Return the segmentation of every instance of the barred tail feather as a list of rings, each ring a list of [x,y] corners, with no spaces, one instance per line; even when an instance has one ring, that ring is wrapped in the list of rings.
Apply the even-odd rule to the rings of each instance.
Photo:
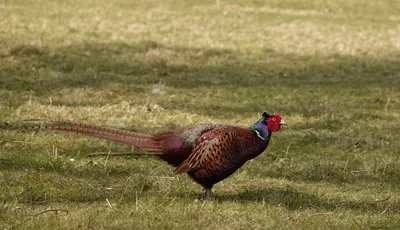
[[[159,143],[151,138],[154,136],[134,132],[117,129],[109,128],[93,125],[79,123],[75,123],[64,121],[54,121],[48,125],[42,125],[34,127],[31,127],[31,129],[44,130],[52,130],[70,132],[82,134],[95,137],[106,140],[116,142],[143,149],[154,154],[162,154],[162,149]]]

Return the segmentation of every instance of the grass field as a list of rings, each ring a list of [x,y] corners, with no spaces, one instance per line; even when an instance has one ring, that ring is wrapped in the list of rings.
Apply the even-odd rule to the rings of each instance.
[[[175,175],[171,167],[154,157],[120,156],[88,156],[93,153],[124,153],[132,151],[130,147],[68,133],[0,130],[0,229],[400,229],[400,0],[336,0],[205,1],[61,0],[0,0],[0,122],[8,121],[13,127],[21,125],[21,120],[31,118],[70,120],[126,129],[150,134],[210,122],[248,126],[258,119],[263,111],[281,114],[288,125],[274,135],[266,152],[246,164],[235,174],[214,187],[214,199],[209,201],[198,200],[202,188],[185,175]]]

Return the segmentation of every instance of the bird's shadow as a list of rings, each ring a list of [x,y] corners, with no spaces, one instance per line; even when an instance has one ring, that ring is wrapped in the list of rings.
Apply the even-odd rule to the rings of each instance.
[[[264,204],[277,205],[281,205],[286,207],[289,209],[298,209],[316,206],[326,206],[323,198],[306,192],[296,190],[292,188],[284,188],[273,187],[269,188],[264,188],[250,189],[242,191],[237,193],[217,194],[215,195],[215,199],[220,202],[229,202],[233,201],[240,202],[252,202]]]
[[[341,209],[345,209],[361,211],[371,213],[380,213],[389,206],[391,211],[400,211],[400,202],[392,202],[388,203],[388,200],[372,200],[368,201],[364,200],[340,200],[336,198],[329,197],[323,194],[312,194],[308,192],[302,191],[296,188],[284,187],[285,188],[271,187],[269,188],[263,188],[251,189],[240,192],[220,194],[218,192],[214,193],[213,200],[218,203],[233,202],[253,203],[271,206],[282,206],[290,210],[295,210],[316,209],[328,211],[335,211]]]

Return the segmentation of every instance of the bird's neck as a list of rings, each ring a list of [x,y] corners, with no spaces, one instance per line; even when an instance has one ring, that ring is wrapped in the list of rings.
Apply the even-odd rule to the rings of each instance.
[[[264,120],[265,119],[260,119],[252,125],[251,124],[251,129],[256,133],[259,138],[263,140],[267,140],[269,139],[271,135],[271,131],[268,129],[268,125],[267,124]]]

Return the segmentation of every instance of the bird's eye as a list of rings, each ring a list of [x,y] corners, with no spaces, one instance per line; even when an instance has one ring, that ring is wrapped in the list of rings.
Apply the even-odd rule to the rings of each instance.
[[[270,119],[274,122],[276,121],[276,118],[274,118]]]

